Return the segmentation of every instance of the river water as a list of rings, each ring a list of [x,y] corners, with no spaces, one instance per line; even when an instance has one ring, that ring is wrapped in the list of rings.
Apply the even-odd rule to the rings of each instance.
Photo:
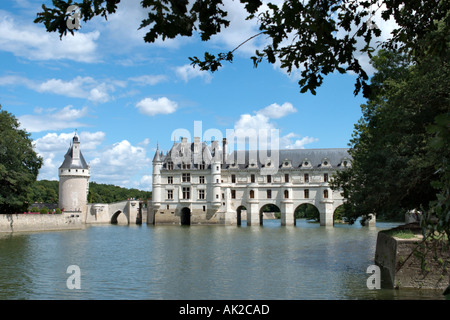
[[[324,299],[331,300],[376,299],[443,299],[441,292],[414,290],[368,290],[366,283],[369,276],[366,272],[368,266],[373,264],[377,234],[380,230],[392,227],[398,224],[378,222],[376,228],[362,227],[358,224],[325,227],[300,219],[295,227],[282,227],[279,220],[265,220],[263,226],[188,226],[123,226],[119,225],[91,226],[83,230],[32,233],[0,234],[0,299],[5,300],[27,299],[32,300],[118,299],[225,300],[275,300]],[[68,267],[74,265],[79,268],[78,289],[69,289],[67,282],[76,273],[68,272]]]

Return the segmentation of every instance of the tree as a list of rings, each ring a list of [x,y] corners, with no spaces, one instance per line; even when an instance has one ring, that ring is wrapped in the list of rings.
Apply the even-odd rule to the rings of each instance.
[[[43,161],[34,150],[33,144],[29,133],[19,128],[19,123],[13,115],[5,110],[2,110],[0,105],[0,213],[5,214],[9,214],[17,212],[24,212],[27,208],[31,200],[29,196],[31,185],[35,182]]]
[[[350,153],[353,159],[351,168],[338,173],[332,183],[333,189],[342,189],[347,200],[345,204],[351,222],[360,216],[366,217],[371,213],[391,219],[399,214],[404,215],[407,211],[415,209],[428,213],[432,208],[440,189],[448,187],[443,180],[445,171],[444,167],[448,159],[448,150],[439,148],[448,146],[448,114],[450,110],[450,66],[433,56],[428,57],[420,64],[410,64],[408,57],[394,52],[382,51],[372,61],[378,71],[373,77],[375,92],[362,107],[363,117],[355,126],[355,130],[350,143]],[[435,132],[446,133],[435,138]],[[432,141],[439,138],[434,147]],[[435,131],[430,129],[435,123]]]
[[[264,60],[272,64],[279,63],[281,68],[290,73],[295,69],[300,69],[301,77],[298,83],[303,93],[309,91],[314,94],[323,82],[325,76],[334,72],[352,72],[356,74],[355,95],[362,90],[366,98],[370,93],[369,77],[357,58],[360,53],[370,57],[376,49],[372,43],[374,39],[381,36],[381,30],[372,20],[375,13],[380,12],[384,20],[394,19],[398,26],[387,40],[379,44],[385,48],[398,50],[412,55],[419,60],[424,56],[429,54],[447,58],[450,29],[450,0],[311,0],[307,1],[293,0],[285,0],[279,5],[271,3],[263,4],[262,0],[240,0],[248,14],[246,19],[257,21],[260,31],[249,39],[243,39],[242,45],[253,37],[264,36],[269,40],[262,50],[257,50],[252,58],[255,67]],[[195,31],[200,34],[202,40],[206,41],[230,25],[222,0],[142,0],[142,8],[148,11],[148,18],[142,21],[140,28],[149,29],[144,38],[145,42],[153,43],[159,38],[165,39],[180,36],[192,37]],[[60,36],[75,32],[73,27],[68,28],[67,19],[78,19],[79,15],[73,16],[73,10],[68,11],[69,6],[74,5],[79,7],[82,21],[86,22],[96,16],[101,16],[107,19],[108,15],[115,13],[120,0],[84,0],[80,2],[53,0],[53,8],[42,5],[43,11],[37,14],[36,23],[43,23],[49,32],[59,32]],[[224,61],[232,62],[234,53],[235,50],[213,54],[206,52],[203,58],[193,57],[189,58],[193,65],[213,72],[219,69]]]

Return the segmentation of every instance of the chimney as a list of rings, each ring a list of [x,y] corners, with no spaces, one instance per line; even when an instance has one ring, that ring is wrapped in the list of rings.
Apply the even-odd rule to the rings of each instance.
[[[222,164],[226,164],[227,158],[227,139],[225,138],[223,138],[223,155]]]

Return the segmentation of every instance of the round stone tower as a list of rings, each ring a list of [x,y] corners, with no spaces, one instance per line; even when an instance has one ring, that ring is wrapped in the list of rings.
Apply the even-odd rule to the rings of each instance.
[[[66,213],[72,213],[76,215],[80,215],[83,221],[85,221],[87,210],[87,201],[90,173],[90,165],[86,163],[80,149],[80,143],[77,135],[75,134],[72,142],[65,156],[64,162],[62,164],[59,168],[59,208]]]

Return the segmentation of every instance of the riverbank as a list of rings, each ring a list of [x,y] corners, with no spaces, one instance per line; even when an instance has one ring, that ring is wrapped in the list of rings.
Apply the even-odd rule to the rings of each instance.
[[[378,232],[375,256],[375,262],[381,269],[381,283],[383,287],[390,288],[436,289],[441,290],[445,289],[449,284],[449,274],[446,262],[450,259],[449,254],[448,247],[444,248],[440,245],[424,252],[421,250],[423,238],[421,234],[421,227],[416,223],[412,223],[388,230]]]
[[[73,230],[83,229],[84,227],[80,217],[73,213],[67,212],[60,214],[0,214],[0,233],[23,232],[46,231]]]

